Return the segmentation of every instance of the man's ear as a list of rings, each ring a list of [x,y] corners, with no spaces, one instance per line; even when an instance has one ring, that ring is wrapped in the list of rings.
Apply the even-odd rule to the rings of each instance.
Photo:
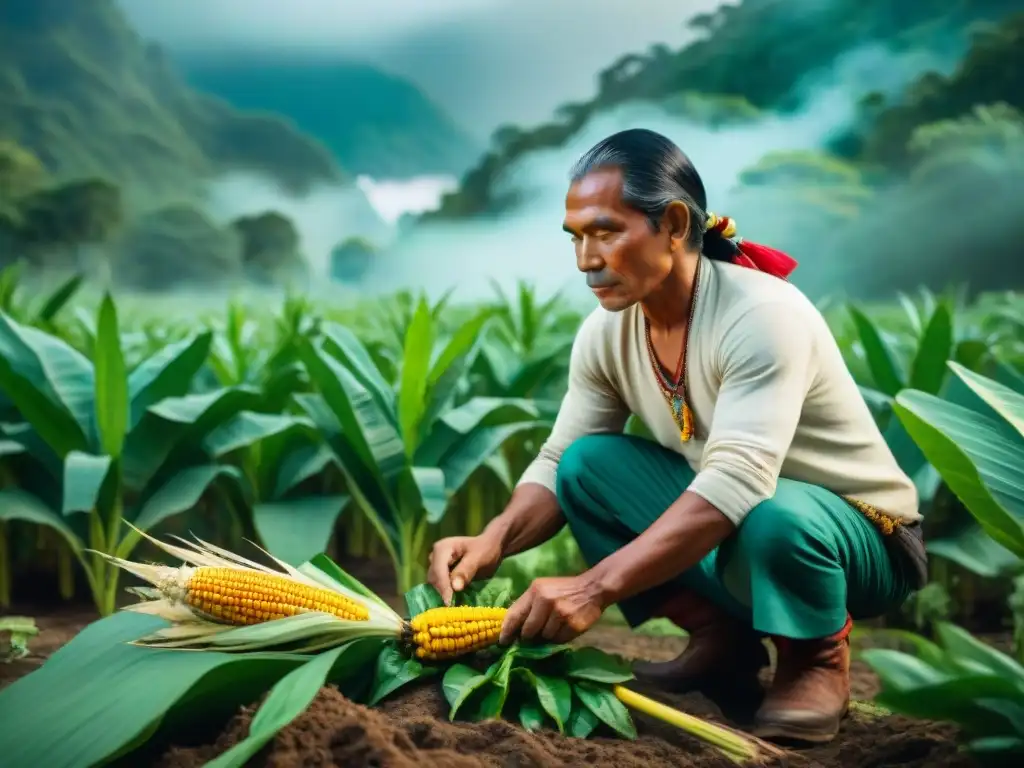
[[[690,211],[682,201],[672,201],[665,210],[662,219],[663,227],[669,238],[670,247],[673,252],[678,252],[684,248],[690,233],[691,220]]]

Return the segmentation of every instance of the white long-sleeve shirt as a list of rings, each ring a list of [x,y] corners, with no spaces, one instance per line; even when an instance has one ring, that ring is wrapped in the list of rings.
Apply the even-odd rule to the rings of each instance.
[[[696,435],[684,444],[660,388],[647,351],[642,310],[637,305],[616,314],[598,308],[582,322],[571,353],[568,390],[549,438],[518,482],[539,484],[553,491],[560,454],[577,438],[594,433],[621,432],[631,412],[641,418],[661,445],[680,453],[697,473],[689,489],[704,498],[737,525],[758,504],[774,495],[779,476],[807,482],[872,506],[888,516],[909,523],[920,519],[916,488],[896,462],[846,366],[831,331],[818,309],[794,285],[770,275],[703,257],[687,355],[687,398],[694,415]]]

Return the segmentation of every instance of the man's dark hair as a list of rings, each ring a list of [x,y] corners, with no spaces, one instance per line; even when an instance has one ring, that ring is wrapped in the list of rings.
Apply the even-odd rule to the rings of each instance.
[[[648,129],[629,129],[609,136],[592,147],[574,165],[570,174],[571,182],[576,183],[591,172],[606,168],[618,168],[622,175],[622,202],[627,206],[644,214],[654,231],[659,231],[665,211],[670,204],[679,200],[688,208],[691,224],[687,245],[714,259],[731,261],[737,252],[736,244],[714,232],[704,233],[708,218],[705,186],[691,160],[674,142],[662,135]]]

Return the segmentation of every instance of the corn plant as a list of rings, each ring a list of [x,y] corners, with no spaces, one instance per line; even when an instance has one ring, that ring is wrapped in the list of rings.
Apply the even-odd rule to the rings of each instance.
[[[0,270],[0,312],[15,318],[25,324],[52,332],[56,329],[55,322],[59,313],[69,304],[82,287],[83,275],[71,275],[48,294],[38,298],[34,290],[25,291],[22,280],[25,265],[21,262],[16,262]],[[31,298],[25,296],[26,292],[30,294]]]
[[[296,400],[326,438],[345,477],[347,494],[376,530],[394,566],[400,590],[408,589],[415,581],[425,545],[428,526],[442,520],[451,499],[473,473],[512,435],[545,426],[534,404],[525,399],[473,398],[458,406],[452,405],[477,350],[477,343],[490,315],[481,311],[438,348],[437,322],[430,306],[421,300],[406,331],[397,391],[376,366],[365,346],[348,329],[336,324],[325,325],[321,341],[303,343],[300,353],[316,393],[296,395]]]
[[[123,520],[128,519],[144,531],[196,506],[207,490],[222,483],[236,483],[240,474],[236,468],[209,460],[201,451],[202,438],[239,411],[259,405],[259,393],[235,387],[195,396],[189,393],[190,384],[208,355],[211,337],[207,332],[166,347],[128,372],[125,366],[115,304],[107,295],[98,308],[96,358],[90,361],[63,341],[0,316],[0,385],[16,408],[17,418],[1,425],[5,438],[19,446],[34,459],[40,471],[17,477],[17,488],[9,485],[0,490],[0,518],[46,526],[57,532],[82,567],[98,611],[108,615],[114,608],[119,573],[98,557],[87,555],[86,548],[125,557],[140,540],[134,532],[123,534]]]
[[[1020,564],[1024,557],[1024,395],[951,361],[950,368],[972,397],[955,403],[924,392],[908,390],[896,396],[895,412],[931,464],[984,530]],[[1024,729],[1019,713],[1024,711],[1024,666],[952,625],[941,623],[936,626],[937,645],[913,636],[900,635],[910,646],[911,652],[883,649],[868,650],[863,656],[883,681],[879,700],[884,706],[913,716],[954,721],[966,736],[969,748],[983,757],[1024,756]]]
[[[30,652],[28,646],[29,640],[38,634],[38,628],[31,617],[21,616],[5,616],[0,618],[0,638],[5,632],[7,636],[6,647],[0,642],[0,662],[8,662],[17,660],[28,656]]]
[[[1016,558],[980,528],[977,522],[951,498],[939,475],[900,419],[892,417],[897,395],[906,389],[955,401],[971,396],[956,377],[950,378],[946,362],[951,359],[968,371],[991,370],[1004,377],[1011,371],[997,356],[1007,332],[1004,326],[974,320],[963,299],[954,294],[940,298],[924,290],[918,299],[900,296],[903,322],[886,329],[857,307],[849,307],[855,331],[854,367],[859,363],[869,384],[861,385],[862,393],[881,424],[887,442],[902,469],[915,481],[924,518],[933,532],[928,538],[932,575],[947,590],[952,589],[953,574],[949,564],[954,564],[974,575],[989,578],[1005,575],[1016,567]],[[961,602],[969,613],[975,581],[967,577],[960,579]]]
[[[460,595],[461,606],[443,607],[437,592],[423,583],[406,592],[407,619],[322,554],[297,568],[278,561],[278,571],[204,542],[154,543],[186,564],[175,568],[107,558],[151,584],[134,591],[144,600],[90,626],[41,668],[0,693],[0,749],[11,765],[97,765],[128,756],[161,726],[212,717],[270,690],[245,739],[212,761],[219,768],[242,768],[289,722],[302,713],[325,683],[339,684],[347,695],[372,707],[414,680],[438,679],[450,704],[450,717],[495,718],[511,713],[530,731],[551,723],[561,732],[583,739],[603,729],[629,740],[637,735],[628,707],[646,713],[709,743],[737,765],[753,765],[781,756],[781,751],[763,742],[670,708],[624,687],[634,677],[626,662],[592,648],[533,644],[496,645],[499,628],[513,594],[505,581],[475,583]],[[70,695],[52,696],[58,679]],[[239,592],[254,596],[252,605],[238,601]],[[272,611],[258,595],[275,595]]]

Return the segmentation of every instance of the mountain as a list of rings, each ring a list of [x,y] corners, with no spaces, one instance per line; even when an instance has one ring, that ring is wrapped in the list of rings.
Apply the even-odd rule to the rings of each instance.
[[[298,192],[317,182],[337,182],[344,176],[328,150],[276,116],[244,113],[221,100],[198,92],[180,77],[159,49],[144,42],[127,23],[113,0],[0,0],[0,138],[26,149],[40,160],[52,178],[103,177],[132,193],[125,196],[137,207],[200,194],[203,181],[230,170],[257,171]]]
[[[497,189],[508,169],[528,154],[564,145],[597,115],[629,102],[663,102],[690,91],[712,97],[731,97],[758,110],[782,113],[800,108],[806,95],[808,78],[830,71],[842,56],[864,46],[881,44],[894,51],[967,46],[965,31],[978,22],[997,22],[1020,8],[1020,0],[880,0],[870,3],[859,0],[815,0],[811,2],[787,2],[783,0],[741,0],[691,18],[687,25],[701,34],[699,39],[676,52],[663,45],[652,46],[651,51],[623,56],[599,74],[597,94],[589,100],[563,105],[549,122],[529,129],[506,125],[495,132],[489,149],[463,177],[459,189],[445,197],[439,210],[423,215],[422,220],[463,218],[494,213],[517,203],[515,195]],[[1003,83],[1005,72],[991,75]]]
[[[300,129],[324,142],[348,172],[380,178],[408,178],[421,175],[462,174],[474,161],[483,149],[412,83],[365,64],[341,60],[287,55],[289,54],[251,54],[226,57],[181,58],[180,66],[192,86],[221,97],[239,109],[266,111],[285,115]]]

